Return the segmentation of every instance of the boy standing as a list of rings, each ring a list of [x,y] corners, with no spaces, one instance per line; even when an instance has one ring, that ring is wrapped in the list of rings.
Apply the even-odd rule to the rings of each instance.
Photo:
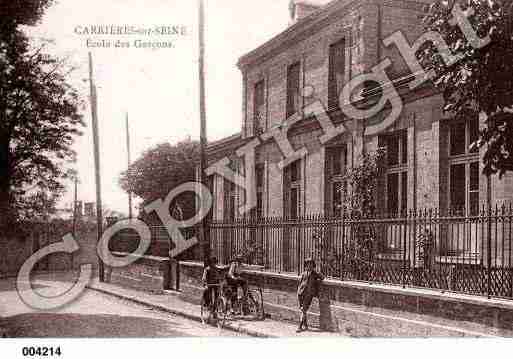
[[[307,316],[307,312],[309,309],[313,298],[318,296],[320,283],[325,279],[323,275],[315,271],[316,265],[315,261],[310,258],[305,260],[304,264],[305,270],[302,274],[299,283],[297,292],[299,305],[301,312],[300,323],[296,332],[301,332],[304,330],[308,330]]]
[[[219,275],[217,265],[217,257],[212,257],[207,260],[204,270],[202,278],[203,283],[206,288],[203,294],[206,304],[207,303],[211,306],[215,305],[215,300],[217,300],[219,293],[219,287],[218,289],[219,281]],[[214,299],[214,303],[212,303],[212,299]]]

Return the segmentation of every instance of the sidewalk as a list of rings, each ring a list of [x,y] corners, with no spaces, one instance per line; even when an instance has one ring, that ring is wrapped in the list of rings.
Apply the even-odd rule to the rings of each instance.
[[[136,303],[152,307],[156,309],[197,321],[201,321],[200,310],[199,305],[189,302],[182,293],[174,292],[168,292],[164,294],[154,294],[106,283],[101,283],[95,278],[88,286],[89,289],[113,296]],[[247,321],[238,319],[233,321],[227,321],[225,325],[225,329],[232,330],[237,332],[255,337],[266,338],[291,337],[342,337],[337,333],[320,332],[315,330],[300,333],[296,333],[297,326],[293,324],[267,319],[260,321]]]

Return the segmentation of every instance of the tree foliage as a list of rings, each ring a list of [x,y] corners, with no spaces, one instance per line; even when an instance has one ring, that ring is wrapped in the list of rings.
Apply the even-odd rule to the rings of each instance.
[[[349,242],[345,252],[345,262],[358,279],[365,280],[374,262],[374,255],[379,246],[379,230],[373,221],[366,221],[366,220],[375,218],[377,214],[378,194],[379,183],[384,174],[384,161],[386,157],[386,150],[379,147],[376,151],[364,154],[360,163],[356,166],[348,170],[345,178],[348,182],[350,189],[346,203],[348,203],[348,216],[353,222],[351,229],[351,241]]]
[[[119,181],[121,186],[124,191],[132,193],[143,200],[143,205],[150,203],[155,200],[161,199],[165,199],[172,190],[185,183],[195,180],[196,167],[199,163],[199,155],[200,151],[199,142],[188,139],[176,144],[164,143],[157,145],[143,153],[142,156],[131,165],[128,170],[122,173]],[[183,217],[187,218],[194,214],[194,197],[190,198],[179,197],[173,205],[178,206],[178,211],[183,213]]]
[[[52,216],[57,213],[57,204],[62,195],[62,191],[53,191],[55,192],[39,190],[26,196],[26,200],[20,203],[18,208],[20,220],[36,222],[48,222]]]
[[[346,269],[355,273],[357,279],[365,280],[365,276],[369,271],[375,250],[378,245],[377,241],[378,237],[376,228],[372,220],[376,214],[377,197],[379,182],[383,175],[385,153],[384,149],[380,148],[374,152],[365,153],[358,165],[348,169],[344,178],[349,188],[342,190],[342,203],[339,204],[342,210],[344,220],[350,222],[351,234],[346,237],[346,244],[343,252],[336,248],[333,238],[332,230],[328,227],[322,227],[315,230],[313,236],[314,251],[312,255],[320,264],[322,272],[328,275],[337,276],[341,273],[344,262]]]
[[[9,23],[16,26],[19,25],[35,25],[41,18],[45,10],[53,4],[54,0],[0,0],[0,18],[4,24]]]
[[[82,117],[80,113],[83,103],[78,93],[69,83],[69,74],[73,69],[69,68],[63,60],[46,54],[44,44],[34,48],[31,41],[19,28],[18,24],[34,24],[39,18],[43,10],[52,2],[48,1],[27,1],[26,4],[33,4],[33,13],[21,11],[16,15],[18,7],[10,3],[23,4],[24,0],[7,3],[2,1],[2,14],[13,12],[14,17],[0,24],[0,219],[5,223],[7,219],[11,219],[33,202],[35,193],[41,193],[50,197],[63,191],[62,181],[68,177],[66,166],[76,158],[72,146],[83,125]]]
[[[437,0],[430,7],[424,22],[426,30],[438,32],[445,41],[454,55],[461,55],[462,59],[450,66],[445,65],[436,49],[432,44],[421,49],[418,55],[424,65],[435,70],[434,84],[442,90],[446,106],[445,110],[458,119],[480,118],[486,120],[486,128],[481,131],[479,141],[474,144],[485,149],[485,174],[505,173],[513,170],[513,65],[513,3],[509,0],[456,0],[467,14],[473,10],[474,15],[468,17],[478,36],[482,39],[489,37],[490,41],[486,46],[473,46],[466,38],[460,27],[451,25],[452,11],[455,1]]]
[[[342,205],[350,215],[369,218],[375,215],[377,199],[376,196],[379,184],[378,181],[383,172],[383,162],[386,153],[384,149],[380,148],[374,152],[366,153],[362,156],[361,162],[347,171],[345,178],[350,188]]]

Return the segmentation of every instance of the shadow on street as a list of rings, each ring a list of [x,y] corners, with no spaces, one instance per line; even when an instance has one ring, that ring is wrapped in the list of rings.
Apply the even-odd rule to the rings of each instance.
[[[29,337],[33,338],[54,337],[66,337],[71,338],[75,337],[118,338],[144,337],[148,338],[157,337],[189,337],[191,336],[177,330],[180,326],[178,323],[166,320],[150,318],[113,315],[94,315],[72,314],[40,313],[28,313],[0,319],[1,326],[7,329],[10,337],[18,338]]]

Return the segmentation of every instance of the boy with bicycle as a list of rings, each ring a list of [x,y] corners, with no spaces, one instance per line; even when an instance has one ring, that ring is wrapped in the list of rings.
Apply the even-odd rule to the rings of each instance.
[[[242,254],[238,254],[231,262],[229,268],[228,273],[226,277],[227,283],[231,288],[232,294],[231,303],[232,301],[232,311],[237,298],[237,293],[239,286],[243,291],[244,298],[247,296],[247,282],[242,278],[241,273],[243,258]]]
[[[219,294],[219,286],[220,280],[219,275],[219,271],[217,267],[217,257],[210,257],[207,261],[203,272],[202,281],[205,287],[206,287],[203,293],[203,297],[208,306],[214,306]],[[212,298],[214,298],[214,302],[212,302]]]

